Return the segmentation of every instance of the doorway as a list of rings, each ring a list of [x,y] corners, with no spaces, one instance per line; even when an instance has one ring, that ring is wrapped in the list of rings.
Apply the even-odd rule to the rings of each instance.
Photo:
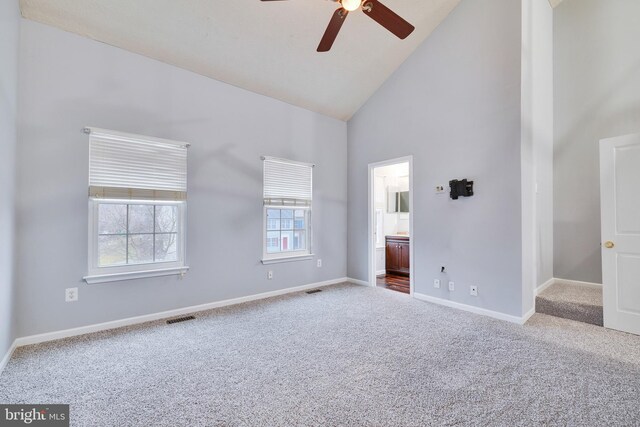
[[[414,274],[413,249],[414,245],[413,226],[413,181],[412,156],[400,158],[369,164],[369,237],[368,241],[369,259],[369,286],[375,286],[402,293],[412,295],[414,288]]]

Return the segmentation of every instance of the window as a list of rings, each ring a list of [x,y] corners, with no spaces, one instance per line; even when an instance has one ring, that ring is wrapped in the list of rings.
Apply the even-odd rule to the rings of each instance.
[[[84,279],[89,283],[94,283],[171,274],[182,274],[188,270],[185,263],[186,169],[186,154],[187,144],[153,138],[89,128],[90,138],[89,206],[89,275]]]
[[[309,209],[280,209],[271,207],[266,209],[267,223],[266,235],[267,243],[266,250],[267,254],[286,252],[306,251],[307,247],[307,226],[309,213]]]
[[[159,204],[159,202],[144,203],[140,202],[127,203],[112,201],[94,201],[97,226],[97,267],[105,267],[178,261],[178,248],[179,244],[178,225],[181,221],[182,211],[180,204]]]
[[[300,259],[308,259],[312,258],[311,245],[312,165],[275,158],[264,158],[264,234],[263,263],[267,263]]]

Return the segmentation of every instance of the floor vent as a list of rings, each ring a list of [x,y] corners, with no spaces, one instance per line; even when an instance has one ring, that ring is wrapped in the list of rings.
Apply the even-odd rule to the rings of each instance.
[[[171,324],[175,323],[182,322],[190,320],[194,320],[196,318],[193,316],[187,316],[178,318],[171,319],[166,321],[167,324]]]
[[[305,292],[308,294],[312,294],[322,292],[322,290],[320,289],[314,289],[316,290],[312,290]]]

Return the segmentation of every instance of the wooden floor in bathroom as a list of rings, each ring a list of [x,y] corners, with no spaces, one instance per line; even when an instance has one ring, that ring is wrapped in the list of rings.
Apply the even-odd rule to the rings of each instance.
[[[377,286],[408,294],[410,293],[410,279],[408,276],[404,276],[389,274],[378,275],[376,282]]]

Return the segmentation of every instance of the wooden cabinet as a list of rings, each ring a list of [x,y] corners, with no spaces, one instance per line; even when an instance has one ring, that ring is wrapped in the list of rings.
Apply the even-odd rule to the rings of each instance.
[[[386,271],[388,274],[409,275],[410,271],[410,241],[408,236],[386,236]]]
[[[410,272],[410,243],[407,238],[407,241],[399,244],[400,254],[400,271],[408,275]]]

